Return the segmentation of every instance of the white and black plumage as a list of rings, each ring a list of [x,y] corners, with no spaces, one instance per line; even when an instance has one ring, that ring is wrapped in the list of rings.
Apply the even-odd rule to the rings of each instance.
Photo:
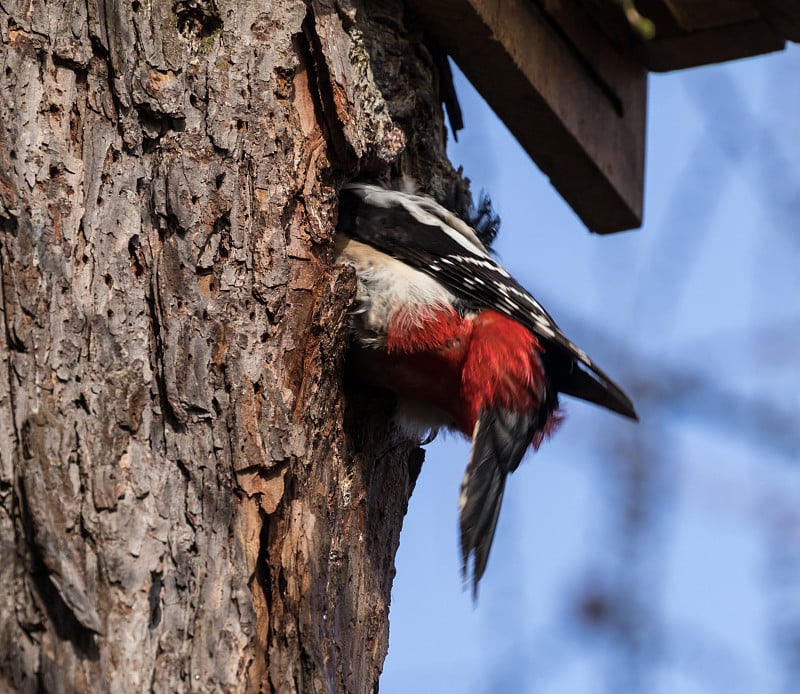
[[[472,439],[472,452],[462,486],[460,505],[462,544],[465,565],[474,556],[473,580],[476,586],[485,568],[507,477],[518,466],[527,448],[555,426],[559,392],[587,400],[636,420],[631,400],[587,355],[564,335],[550,315],[489,253],[476,230],[428,196],[388,189],[376,184],[352,182],[341,190],[337,236],[337,259],[356,268],[359,288],[353,314],[354,340],[369,378],[397,393],[406,411],[425,412],[424,425],[454,428]]]

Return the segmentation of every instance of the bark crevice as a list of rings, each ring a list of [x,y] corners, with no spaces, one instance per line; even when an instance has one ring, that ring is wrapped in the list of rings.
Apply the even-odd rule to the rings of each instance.
[[[295,43],[300,61],[308,76],[307,82],[309,93],[313,103],[317,122],[327,145],[328,155],[332,163],[347,176],[354,176],[358,167],[358,159],[344,133],[340,115],[341,108],[337,101],[331,75],[323,51],[322,43],[316,29],[315,11],[310,7],[302,25],[302,33],[295,34]]]

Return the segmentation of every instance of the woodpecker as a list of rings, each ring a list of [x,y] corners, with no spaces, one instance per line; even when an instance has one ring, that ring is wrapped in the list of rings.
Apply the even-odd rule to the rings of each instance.
[[[351,182],[341,190],[335,247],[337,261],[355,268],[358,289],[350,315],[354,358],[366,379],[393,392],[398,400],[398,420],[416,431],[444,428],[460,432],[473,442],[459,497],[462,568],[465,579],[471,574],[474,593],[486,567],[508,475],[516,470],[529,447],[536,448],[560,423],[559,392],[589,401],[632,419],[638,419],[631,400],[588,356],[565,336],[548,313],[492,256],[480,237],[485,235],[427,195],[393,190],[373,183]]]

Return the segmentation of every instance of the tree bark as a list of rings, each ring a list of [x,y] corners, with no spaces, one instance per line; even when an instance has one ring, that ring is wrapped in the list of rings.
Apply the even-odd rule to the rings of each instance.
[[[390,426],[391,399],[345,378],[346,311],[354,289],[353,275],[331,265],[337,187],[351,175],[411,173],[438,192],[458,184],[445,158],[443,126],[430,54],[400,0],[357,1],[109,0],[8,0],[0,9],[3,48],[0,93],[0,553],[0,690],[21,692],[156,691],[366,692],[375,690],[387,647],[389,598],[400,527],[423,452]]]

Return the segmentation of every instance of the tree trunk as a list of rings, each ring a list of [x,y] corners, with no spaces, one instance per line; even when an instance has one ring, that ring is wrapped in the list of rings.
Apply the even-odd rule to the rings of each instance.
[[[0,85],[0,260],[0,690],[31,692],[247,691],[366,692],[376,689],[388,641],[388,604],[399,532],[423,452],[390,427],[391,400],[343,378],[347,309],[354,287],[353,275],[331,265],[337,187],[351,175],[415,173],[439,191],[456,181],[444,156],[444,134],[430,55],[400,0],[239,2],[231,0],[87,0],[9,0],[0,8],[3,70]]]

